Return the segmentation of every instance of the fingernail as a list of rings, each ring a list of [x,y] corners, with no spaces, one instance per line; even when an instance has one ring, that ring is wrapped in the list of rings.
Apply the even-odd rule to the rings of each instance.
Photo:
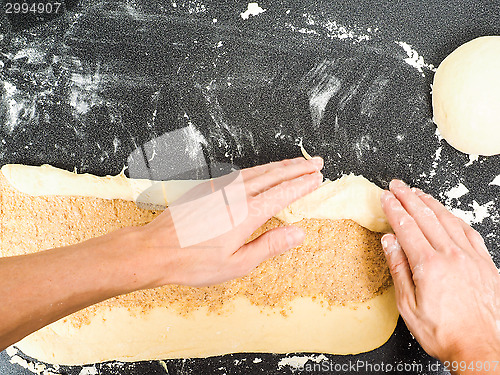
[[[296,227],[289,227],[287,228],[286,229],[286,237],[289,248],[291,248],[299,246],[303,241],[305,237],[305,234],[303,230]]]
[[[393,179],[395,180],[392,180],[389,186],[391,190],[395,188],[398,189],[408,188],[408,185],[402,181],[397,179]]]
[[[418,188],[414,187],[410,189],[412,190],[412,192],[416,194],[418,196],[424,195],[425,193],[421,190]]]
[[[323,176],[321,172],[316,172],[312,175],[314,176],[314,181],[318,184],[322,183],[323,179]]]
[[[384,250],[385,252],[388,246],[388,241],[390,236],[389,234],[385,234],[381,239],[381,243]]]
[[[425,195],[425,193],[421,190],[418,188],[413,188],[411,189],[419,198],[421,195]]]
[[[390,256],[393,251],[399,248],[399,243],[396,237],[392,234],[385,234],[381,239],[381,241],[382,247],[387,256]]]
[[[389,192],[391,191],[384,190],[381,195],[381,200],[382,202],[387,201],[391,199],[395,198],[393,194],[393,193]]]
[[[316,167],[317,170],[321,170],[323,168],[324,162],[322,158],[318,156],[316,156],[308,160]]]

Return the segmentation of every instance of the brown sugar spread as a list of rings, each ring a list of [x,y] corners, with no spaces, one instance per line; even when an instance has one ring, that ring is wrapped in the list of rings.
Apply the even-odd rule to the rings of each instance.
[[[289,302],[298,297],[318,298],[330,305],[347,305],[352,302],[364,302],[385,291],[392,283],[380,242],[381,234],[372,232],[350,220],[305,219],[295,224],[305,230],[306,237],[302,245],[263,263],[245,277],[214,286],[198,288],[172,285],[132,293],[110,299],[76,313],[68,318],[76,325],[86,324],[97,310],[119,306],[128,308],[133,312],[141,313],[160,306],[174,308],[181,314],[187,314],[203,305],[216,314],[225,303],[237,297],[245,296],[253,305],[275,308],[286,316]],[[73,196],[31,196],[20,193],[11,187],[0,172],[0,256],[20,255],[73,244],[128,226],[141,226],[153,220],[160,212],[141,210],[133,202]],[[250,240],[273,228],[285,225],[279,219],[272,218],[253,233]]]

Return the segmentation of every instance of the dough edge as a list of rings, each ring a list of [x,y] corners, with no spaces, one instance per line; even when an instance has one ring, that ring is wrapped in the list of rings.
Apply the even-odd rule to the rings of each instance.
[[[399,316],[395,301],[393,285],[382,294],[362,303],[351,304],[347,307],[334,306],[330,309],[321,305],[320,301],[309,298],[298,298],[291,302],[291,309],[285,317],[277,311],[252,305],[245,299],[240,297],[226,304],[220,313],[210,313],[203,307],[183,317],[164,307],[157,307],[144,314],[140,314],[140,309],[114,308],[99,312],[88,325],[77,328],[62,320],[55,322],[28,336],[14,345],[26,354],[47,363],[63,365],[80,365],[115,360],[127,362],[179,358],[207,357],[239,352],[291,353],[296,352],[308,352],[347,355],[371,351],[383,345],[393,333]]]
[[[149,191],[157,193],[148,195],[148,202],[154,205],[167,205],[195,186],[207,180],[152,181],[145,179],[131,179],[126,177],[123,172],[115,176],[98,177],[90,174],[78,174],[47,165],[37,167],[18,164],[6,164],[0,170],[11,185],[20,192],[33,196],[54,195],[60,195],[65,196],[74,195],[107,199],[119,199],[137,202],[138,197],[144,198],[143,192]],[[313,192],[289,205],[275,216],[286,223],[294,223],[306,218],[331,219],[350,219],[370,230],[376,232],[391,232],[391,228],[382,209],[380,202],[380,196],[383,190],[362,176],[357,176],[350,174],[333,181],[327,179]]]

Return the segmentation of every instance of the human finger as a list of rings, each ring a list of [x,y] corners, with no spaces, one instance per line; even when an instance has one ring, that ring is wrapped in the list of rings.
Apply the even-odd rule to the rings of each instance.
[[[391,234],[387,234],[382,237],[381,242],[389,267],[394,283],[396,294],[396,298],[399,310],[404,315],[408,314],[408,311],[413,311],[416,305],[415,287],[411,272],[406,255],[399,243],[395,235]]]
[[[483,238],[480,233],[475,230],[470,226],[466,223],[462,221],[464,229],[465,234],[467,237],[472,247],[476,252],[480,256],[488,261],[492,261],[492,257],[487,247]]]
[[[264,173],[260,173],[252,178],[245,181],[245,188],[248,195],[253,196],[257,195],[283,182],[284,181],[293,179],[305,174],[313,173],[322,169],[323,165],[323,159],[319,157],[307,160],[303,158],[297,162],[287,163],[288,162],[279,163],[271,168],[267,168]]]
[[[446,207],[430,195],[417,188],[412,188],[412,189],[422,202],[428,206],[433,211],[450,238],[455,244],[455,245],[464,250],[470,252],[474,252],[474,246],[465,231],[474,230],[468,226],[463,220],[457,217],[447,210]],[[470,237],[472,238],[472,233],[469,233]]]
[[[323,177],[319,171],[314,173],[303,175],[294,179],[285,181],[278,185],[256,196],[249,199],[249,212],[248,219],[243,228],[243,234],[247,239],[253,231],[264,223],[269,219],[291,203],[311,192],[321,184]]]
[[[431,256],[435,251],[431,246],[415,221],[404,208],[399,200],[395,197],[393,193],[389,191],[384,191],[381,196],[381,201],[382,207],[387,218],[397,237],[400,244],[404,250],[410,266],[412,270],[423,263],[425,259]]]
[[[292,226],[287,226],[273,229],[266,232],[257,238],[238,249],[232,256],[230,260],[230,266],[235,274],[234,277],[240,277],[247,274],[261,263],[266,260],[278,255],[292,248],[299,246],[303,241],[305,237],[305,233],[302,229]]]
[[[392,180],[389,187],[391,191],[400,202],[406,211],[414,220],[431,246],[438,251],[444,252],[448,252],[450,248],[450,244],[454,243],[450,236],[443,226],[433,210],[422,201],[406,184],[399,180]]]
[[[268,171],[281,166],[291,165],[299,163],[305,159],[302,157],[296,157],[298,158],[286,159],[272,162],[248,168],[241,170],[242,175],[245,181],[247,181]]]

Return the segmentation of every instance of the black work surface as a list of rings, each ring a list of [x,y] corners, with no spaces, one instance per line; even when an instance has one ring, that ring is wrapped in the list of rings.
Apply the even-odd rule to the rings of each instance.
[[[15,163],[38,165],[47,163],[63,168],[102,175],[119,173],[134,150],[173,130],[183,129],[185,138],[179,147],[181,154],[200,149],[209,164],[230,163],[240,168],[300,155],[300,141],[310,153],[325,157],[325,177],[333,179],[350,172],[361,174],[385,189],[392,178],[400,178],[433,194],[450,207],[469,212],[479,205],[488,210],[489,216],[482,220],[472,213],[473,226],[483,234],[498,266],[500,262],[499,237],[499,186],[488,184],[499,174],[500,157],[481,158],[469,164],[469,157],[451,148],[435,134],[430,103],[431,67],[422,65],[422,72],[404,61],[409,57],[400,42],[405,42],[435,66],[457,46],[479,35],[500,34],[499,1],[417,1],[401,2],[379,1],[262,1],[259,5],[267,11],[244,21],[240,16],[248,2],[203,0],[155,1],[137,0],[133,2],[86,1],[76,6],[67,2],[61,16],[38,20],[29,30],[23,30],[21,21],[1,15],[0,70],[2,97],[0,104],[0,164]],[[292,366],[280,366],[281,359],[295,355],[237,354],[213,358],[165,361],[166,369],[159,361],[124,364],[115,362],[83,368],[46,366],[54,374],[287,374],[298,372]],[[359,368],[356,373],[444,374],[444,370],[421,349],[400,321],[393,336],[384,346],[372,352],[353,356],[328,356],[321,370],[310,373],[355,373],[346,364],[407,364],[401,371]],[[0,374],[33,374],[16,363],[4,351],[0,355]],[[462,182],[470,192],[457,199],[442,194]]]

